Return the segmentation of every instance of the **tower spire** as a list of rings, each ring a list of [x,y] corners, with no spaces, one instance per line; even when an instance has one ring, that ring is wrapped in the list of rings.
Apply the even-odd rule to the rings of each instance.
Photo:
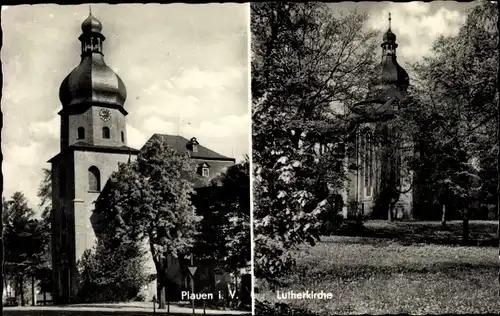
[[[391,14],[389,11],[389,19],[388,17],[389,25],[389,31],[391,28]]]
[[[92,13],[91,5],[89,3],[89,15],[93,14]]]

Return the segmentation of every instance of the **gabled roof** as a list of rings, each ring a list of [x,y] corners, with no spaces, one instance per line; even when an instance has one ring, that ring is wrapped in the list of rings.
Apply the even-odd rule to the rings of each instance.
[[[146,144],[150,142],[155,139],[162,139],[173,149],[179,153],[191,152],[191,157],[197,159],[215,160],[228,161],[235,161],[235,159],[220,154],[207,148],[202,145],[197,145],[197,152],[193,152],[188,149],[189,140],[181,136],[170,135],[164,134],[154,134],[146,143]],[[144,145],[141,149],[141,152],[144,148]]]

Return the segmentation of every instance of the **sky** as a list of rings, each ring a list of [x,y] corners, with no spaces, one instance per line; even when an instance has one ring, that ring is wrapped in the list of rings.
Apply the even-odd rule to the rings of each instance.
[[[367,23],[367,27],[380,32],[380,41],[382,41],[382,37],[388,28],[388,21],[389,13],[391,13],[391,30],[396,34],[398,46],[397,54],[399,63],[404,67],[405,63],[417,61],[431,52],[432,43],[440,36],[453,36],[457,35],[459,29],[465,22],[467,10],[477,5],[478,1],[468,2],[442,1],[423,2],[419,1],[400,3],[383,1],[385,2],[362,2],[356,3],[352,2],[336,3],[330,4],[331,9],[338,11],[346,11],[351,9],[355,9],[360,12],[366,12],[369,16]]]
[[[249,153],[250,143],[248,39],[249,8],[247,4],[210,4],[206,5],[160,4],[114,5],[98,4],[92,6],[92,14],[103,23],[105,61],[124,81],[128,94],[124,107],[129,113],[127,120],[128,145],[138,149],[155,133],[178,134],[187,138],[196,137],[200,144],[238,160]],[[2,105],[4,125],[2,133],[4,196],[9,197],[16,191],[22,191],[28,199],[31,207],[35,208],[39,201],[36,194],[43,176],[42,168],[51,168],[47,161],[59,152],[60,117],[56,113],[62,109],[58,96],[59,87],[62,81],[80,62],[80,43],[77,38],[81,33],[81,24],[89,14],[89,5],[62,6],[53,4],[2,7],[3,46],[1,53],[4,79]]]
[[[139,149],[153,133],[179,134],[187,138],[196,137],[200,143],[222,154],[239,159],[249,152],[250,127],[248,65],[249,57],[248,32],[249,12],[247,4],[211,4],[207,5],[165,4],[110,5],[98,4],[92,6],[92,12],[103,24],[105,62],[120,75],[127,88],[128,96],[125,107],[129,113],[127,120],[128,145]],[[88,15],[88,5],[64,6],[47,4],[2,7],[2,24],[4,45],[1,52],[4,80],[2,104],[4,123],[2,134],[4,196],[8,197],[18,190],[26,194],[33,208],[38,202],[36,194],[42,175],[42,168],[51,167],[46,161],[59,152],[59,129],[60,119],[57,113],[62,107],[58,99],[59,85],[67,74],[79,63],[80,45],[78,39],[81,23]],[[388,13],[392,15],[392,31],[397,35],[399,63],[404,67],[430,53],[432,44],[439,36],[454,36],[465,21],[466,11],[478,2],[433,1],[429,3],[357,2],[330,3],[331,10],[338,11],[356,9],[369,15],[367,26],[380,32],[380,40],[388,25]]]
[[[398,63],[408,72],[411,84],[413,75],[410,64],[421,61],[423,57],[428,56],[432,53],[432,44],[441,36],[448,37],[458,35],[459,28],[465,23],[468,10],[478,5],[479,1],[466,2],[444,1],[437,1],[427,2],[417,1],[400,3],[384,1],[378,2],[355,2],[347,2],[330,3],[329,7],[335,15],[353,10],[367,14],[368,18],[365,25],[366,28],[378,32],[378,38],[381,44],[382,39],[389,26],[389,12],[391,16],[391,30],[397,37],[396,41],[398,45],[397,56]],[[334,102],[331,108],[342,111],[343,107],[340,103]],[[382,48],[379,48],[378,57],[382,55]]]

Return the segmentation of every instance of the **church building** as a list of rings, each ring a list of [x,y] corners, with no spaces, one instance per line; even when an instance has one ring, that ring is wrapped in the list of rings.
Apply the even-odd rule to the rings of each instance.
[[[124,106],[127,96],[125,85],[118,75],[106,65],[103,55],[103,45],[106,38],[102,33],[102,24],[90,13],[88,18],[81,24],[82,33],[79,37],[81,44],[81,62],[63,81],[60,87],[59,94],[62,110],[58,113],[61,117],[60,142],[60,152],[49,161],[52,166],[52,257],[55,303],[68,303],[74,301],[78,292],[77,263],[86,249],[92,248],[95,244],[95,234],[91,220],[95,201],[112,173],[118,169],[118,163],[128,161],[141,151],[127,146],[126,118],[128,114]],[[155,134],[151,138],[162,138],[173,148],[179,152],[188,152],[198,165],[199,182],[195,186],[201,186],[235,163],[235,159],[221,155],[201,145],[194,136],[189,140],[179,136]]]
[[[394,126],[393,121],[399,110],[409,102],[407,91],[409,84],[409,77],[407,72],[398,64],[396,52],[397,47],[396,36],[391,30],[390,22],[391,18],[389,13],[389,28],[383,36],[383,40],[381,44],[382,52],[382,58],[377,75],[371,83],[366,100],[353,106],[352,113],[358,118],[355,132],[346,148],[347,152],[345,166],[347,177],[342,194],[344,203],[343,213],[344,217],[361,215],[365,217],[384,219],[394,218],[405,219],[411,219],[413,215],[414,197],[416,189],[412,184],[415,175],[404,167],[405,162],[415,153],[411,134]]]

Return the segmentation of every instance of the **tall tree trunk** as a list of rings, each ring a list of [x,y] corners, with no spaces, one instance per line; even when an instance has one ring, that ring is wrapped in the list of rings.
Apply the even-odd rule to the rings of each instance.
[[[46,295],[46,291],[43,291],[43,305],[46,305],[46,300],[47,302]]]
[[[446,228],[446,206],[444,203],[442,206],[442,213],[441,224],[442,228]]]
[[[158,273],[158,301],[159,305],[158,309],[166,309],[166,279],[164,273]]]
[[[154,246],[153,241],[152,243],[153,237],[151,230],[148,235],[149,235],[149,243],[150,249],[153,259],[157,273],[157,298],[159,305],[159,309],[166,309],[166,265],[167,261],[166,258],[158,258]]]
[[[32,306],[35,306],[36,305],[35,298],[36,298],[35,293],[35,278],[33,275],[31,278],[31,284],[32,300]]]
[[[22,274],[19,278],[20,293],[21,299],[21,306],[25,306],[24,293],[24,280]]]
[[[463,245],[468,245],[469,239],[469,211],[468,209],[463,211],[463,235],[462,237]]]
[[[499,241],[500,239],[500,96],[497,89],[497,212],[499,223],[498,231]],[[500,81],[500,1],[497,1],[497,13],[498,17],[497,22],[497,28],[499,36],[497,40],[498,61],[497,70],[497,86]],[[500,242],[499,244],[499,260],[500,258]],[[499,273],[499,286],[500,284],[500,271]],[[499,294],[500,296],[500,289]]]

